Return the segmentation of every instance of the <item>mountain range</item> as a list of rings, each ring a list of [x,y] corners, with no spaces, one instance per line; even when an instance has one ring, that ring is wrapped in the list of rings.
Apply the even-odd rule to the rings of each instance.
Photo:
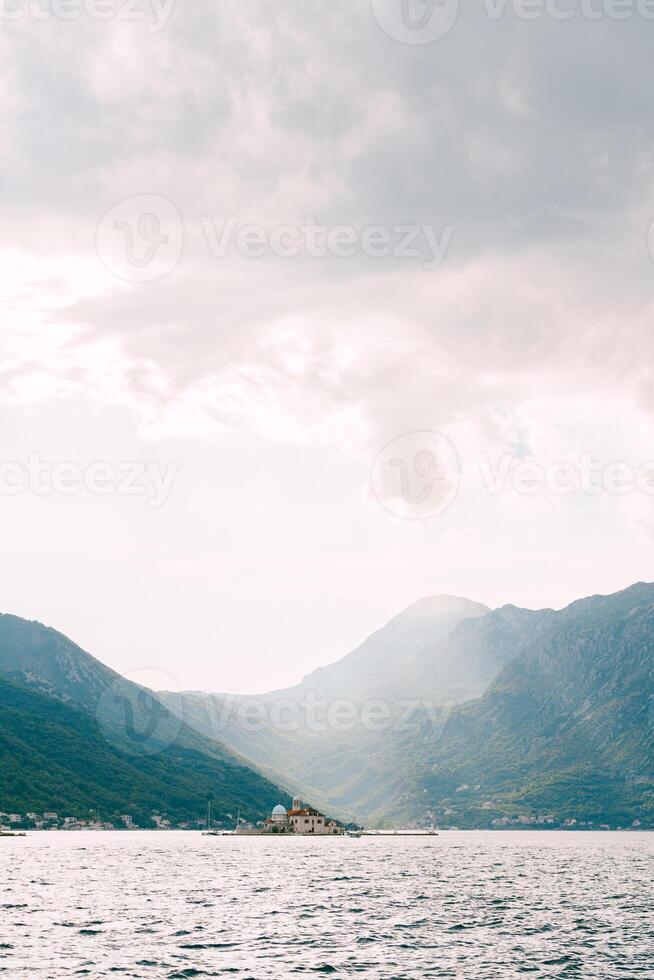
[[[562,610],[528,610],[509,605],[493,611],[467,600],[443,596],[421,601],[403,612],[346,658],[305,678],[301,685],[257,699],[228,699],[225,695],[159,694],[165,704],[193,727],[237,749],[278,778],[292,779],[303,791],[342,816],[377,823],[408,821],[463,826],[502,826],[544,819],[546,824],[626,826],[636,821],[654,827],[654,585],[641,583],[615,595],[585,598]],[[274,722],[273,706],[300,704],[292,731]],[[348,725],[338,724],[327,713],[338,704],[349,706]],[[386,711],[373,726],[363,712],[378,700]],[[322,726],[307,719],[307,703],[322,705]],[[258,710],[264,719],[253,725]]]
[[[437,736],[425,726],[415,740],[422,748],[415,781],[416,801],[425,799],[464,825],[505,819],[509,813],[552,813],[594,825],[627,826],[638,820],[643,826],[654,826],[654,587],[640,583],[616,595],[580,600],[560,612],[542,611],[521,622],[509,609],[511,641],[514,655],[480,698],[454,708]],[[507,610],[499,610],[485,618],[490,627],[506,621]],[[477,787],[457,792],[459,786]]]
[[[101,813],[108,821],[129,813],[138,825],[149,826],[154,812],[176,823],[202,818],[211,799],[215,820],[233,825],[239,809],[245,818],[256,820],[268,815],[275,804],[290,802],[290,796],[262,776],[252,765],[217,741],[204,738],[169,712],[153,693],[118,675],[54,629],[9,615],[0,615],[0,810],[22,813],[48,810],[76,816]]]
[[[260,819],[292,790],[336,816],[377,825],[404,823],[467,827],[527,826],[654,827],[654,585],[640,583],[614,595],[589,597],[560,610],[528,610],[509,605],[493,610],[464,598],[441,596],[424,599],[406,609],[347,656],[308,675],[298,686],[254,698],[195,692],[151,692],[121,677],[52,629],[11,616],[0,616],[0,806],[23,812],[26,808],[134,814],[143,826],[157,810],[178,821],[196,818],[211,797],[217,818],[228,823],[239,809],[250,820]]]
[[[218,739],[254,761],[273,778],[292,783],[304,795],[348,819],[383,817],[396,796],[403,793],[404,760],[395,760],[395,746],[409,708],[416,699],[437,706],[456,703],[481,694],[507,656],[500,646],[480,653],[473,648],[463,651],[450,643],[457,626],[478,621],[491,611],[485,606],[460,597],[440,596],[417,601],[344,658],[310,674],[297,686],[255,698],[208,695],[201,692],[158,692],[161,701],[189,725],[208,737]],[[368,718],[379,703],[393,716],[375,726]],[[339,720],[349,710],[354,713],[355,721]]]

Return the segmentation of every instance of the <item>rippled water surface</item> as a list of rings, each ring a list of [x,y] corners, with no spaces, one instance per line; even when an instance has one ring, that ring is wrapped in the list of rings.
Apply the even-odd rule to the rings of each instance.
[[[654,835],[644,834],[520,833],[444,833],[434,838],[291,839],[207,838],[192,833],[44,833],[0,841],[0,974],[14,978],[57,980],[66,977],[188,978],[193,977],[280,978],[299,974],[391,978],[443,977],[502,980],[513,977],[654,978]]]

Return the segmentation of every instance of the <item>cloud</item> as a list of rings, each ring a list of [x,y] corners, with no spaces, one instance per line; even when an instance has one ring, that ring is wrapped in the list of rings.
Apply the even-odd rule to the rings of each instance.
[[[495,418],[537,401],[547,414],[570,393],[600,401],[607,388],[649,418],[650,286],[654,267],[645,247],[651,195],[651,88],[646,83],[650,54],[638,19],[620,22],[490,20],[482,11],[464,11],[448,38],[421,48],[398,44],[378,30],[367,3],[292,2],[281,6],[257,0],[243,8],[200,0],[191,7],[177,5],[165,31],[150,34],[145,23],[77,21],[8,24],[2,48],[10,90],[3,156],[2,239],[6,263],[17,246],[32,268],[28,287],[45,299],[30,321],[15,294],[5,301],[15,340],[41,338],[5,369],[6,397],[21,391],[20,375],[50,379],[31,388],[47,395],[71,388],[98,397],[98,361],[105,357],[104,397],[135,404],[150,427],[181,426],[202,433],[245,426],[282,438],[321,438],[369,444],[405,428],[472,426],[490,438]],[[219,225],[230,215],[271,228],[314,215],[326,224],[391,225],[402,221],[454,225],[454,239],[443,266],[432,273],[405,259],[212,258],[200,221],[208,216]],[[130,285],[117,281],[98,266],[93,243],[98,220],[113,203],[142,192],[167,195],[183,215],[186,244],[183,262],[159,283]]]
[[[97,461],[154,460],[179,463],[180,478],[165,508],[145,512],[131,498],[3,497],[4,608],[60,626],[120,670],[150,664],[176,675],[185,650],[184,684],[215,689],[281,686],[344,652],[418,595],[442,592],[473,595],[490,603],[560,604],[592,591],[611,592],[649,574],[652,507],[648,496],[489,495],[479,476],[478,455],[494,462],[507,452],[545,464],[584,455],[637,465],[651,458],[654,356],[651,259],[646,238],[654,213],[650,24],[637,17],[598,20],[521,20],[508,0],[499,20],[487,16],[487,3],[463,3],[451,32],[432,45],[401,45],[378,28],[369,0],[250,0],[246,3],[197,0],[176,3],[163,31],[152,31],[152,20],[28,18],[0,23],[0,77],[0,417],[4,460]],[[233,247],[217,258],[206,235],[207,220],[218,234],[230,216],[270,233],[284,225],[348,225],[359,243],[365,229],[413,224],[454,231],[439,269],[424,269],[425,254],[371,254],[251,258]],[[371,492],[371,464],[382,448],[406,433],[440,431],[454,444],[462,471],[459,498],[435,522],[399,520]],[[142,195],[166,197],[182,221],[155,282],[131,282],[112,273],[112,252],[96,254],[98,224],[116,204]],[[110,214],[107,237],[133,234],[137,261],[176,230],[148,211],[141,229]],[[141,0],[136,10],[152,15],[152,0]]]

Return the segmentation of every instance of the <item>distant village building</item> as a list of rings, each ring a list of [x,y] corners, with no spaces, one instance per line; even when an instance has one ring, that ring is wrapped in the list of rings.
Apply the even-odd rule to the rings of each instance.
[[[313,808],[303,806],[300,798],[294,797],[290,811],[279,803],[273,810],[270,818],[265,821],[262,827],[256,828],[239,827],[235,832],[241,835],[274,834],[321,835],[340,835],[344,833],[343,829],[334,821],[328,820],[325,815]]]

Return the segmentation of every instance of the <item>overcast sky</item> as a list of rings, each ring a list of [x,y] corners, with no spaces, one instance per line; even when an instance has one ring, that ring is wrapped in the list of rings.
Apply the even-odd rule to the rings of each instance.
[[[622,21],[603,13],[593,20],[566,0],[573,17],[524,20],[509,1],[501,16],[491,17],[481,3],[465,3],[446,35],[424,44],[454,19],[453,0],[431,14],[421,0],[409,0],[409,27],[400,20],[401,0],[183,0],[163,8],[142,2],[142,19],[127,20],[118,0],[101,21],[90,3],[73,21],[50,15],[45,1],[3,10],[0,34],[0,258],[2,490],[0,494],[2,610],[54,625],[119,671],[156,670],[161,686],[256,692],[284,686],[348,651],[393,614],[424,595],[452,592],[494,605],[560,606],[582,595],[615,590],[653,576],[654,502],[644,465],[653,461],[653,263],[647,241],[654,210],[651,57],[653,23],[635,5]],[[139,472],[144,494],[126,492],[126,465]],[[596,468],[565,494],[585,464]],[[72,463],[62,493],[60,463]]]

